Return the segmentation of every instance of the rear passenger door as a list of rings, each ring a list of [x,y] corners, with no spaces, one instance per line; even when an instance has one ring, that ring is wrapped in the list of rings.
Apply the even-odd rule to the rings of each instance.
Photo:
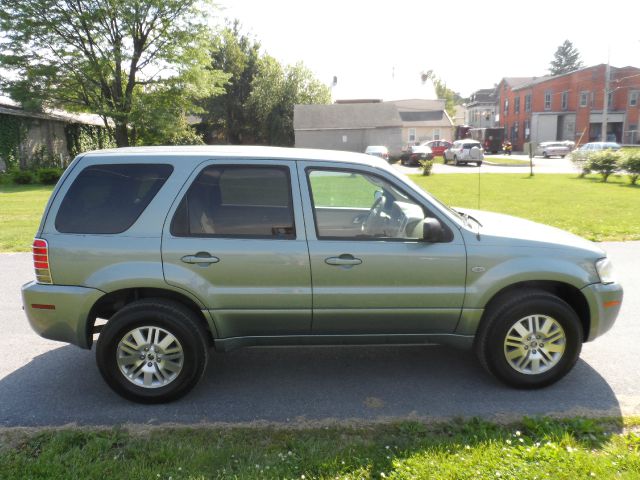
[[[302,215],[299,188],[292,189],[292,181],[297,182],[296,162],[260,160],[255,162],[245,161],[213,161],[203,165],[195,172],[176,200],[165,222],[162,249],[164,275],[168,283],[188,290],[199,297],[213,316],[219,338],[291,334],[309,334],[311,326],[311,283],[309,259]]]

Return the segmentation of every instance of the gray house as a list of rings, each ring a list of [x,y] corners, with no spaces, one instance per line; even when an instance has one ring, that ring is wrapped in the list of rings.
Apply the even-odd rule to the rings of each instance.
[[[329,105],[295,105],[294,113],[295,146],[301,148],[315,148],[363,152],[370,145],[386,145],[393,156],[397,155],[408,145],[430,140],[451,138],[453,123],[444,109],[444,100],[403,100],[387,102],[371,100],[367,101],[354,101]]]
[[[368,145],[386,145],[390,151],[400,151],[403,145],[402,129],[403,125],[398,110],[394,104],[376,102],[378,103],[358,103],[323,105],[294,105],[294,120],[295,142],[296,147],[364,152]]]

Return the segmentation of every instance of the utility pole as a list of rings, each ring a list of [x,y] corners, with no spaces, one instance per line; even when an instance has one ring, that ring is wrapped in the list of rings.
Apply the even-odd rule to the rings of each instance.
[[[602,136],[602,141],[607,142],[607,136],[608,110],[609,106],[608,104],[610,85],[610,64],[608,58],[608,62],[606,66],[605,80],[604,95],[603,103],[602,120],[602,131],[601,138]]]

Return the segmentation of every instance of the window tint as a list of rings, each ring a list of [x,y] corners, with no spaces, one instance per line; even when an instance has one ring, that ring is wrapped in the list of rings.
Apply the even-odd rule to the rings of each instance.
[[[55,220],[55,228],[61,233],[110,234],[121,233],[130,228],[155,196],[173,170],[173,166],[160,164],[118,164],[116,165],[96,165],[85,168],[74,181],[63,200]]]
[[[198,176],[179,205],[171,224],[171,233],[176,236],[249,237],[295,239],[295,228],[290,185],[289,170],[284,167],[258,166],[211,166],[204,169]]]
[[[348,171],[328,170],[314,170],[308,172],[309,185],[312,193],[316,230],[318,238],[363,239],[419,239],[421,226],[425,216],[423,208],[388,182],[376,176]]]

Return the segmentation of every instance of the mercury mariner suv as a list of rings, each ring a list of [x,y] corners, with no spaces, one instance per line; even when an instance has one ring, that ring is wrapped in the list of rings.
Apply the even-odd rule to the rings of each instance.
[[[611,263],[597,245],[561,230],[505,215],[446,207],[378,157],[344,152],[256,147],[153,147],[96,151],[78,155],[60,179],[47,205],[32,248],[36,280],[22,287],[24,310],[33,329],[43,337],[95,350],[100,373],[117,393],[134,401],[150,403],[175,400],[192,389],[203,375],[211,346],[220,351],[258,345],[407,344],[445,344],[475,351],[481,365],[501,381],[518,388],[544,387],[562,378],[576,364],[583,342],[593,340],[611,328],[622,304],[622,289],[613,277]]]

